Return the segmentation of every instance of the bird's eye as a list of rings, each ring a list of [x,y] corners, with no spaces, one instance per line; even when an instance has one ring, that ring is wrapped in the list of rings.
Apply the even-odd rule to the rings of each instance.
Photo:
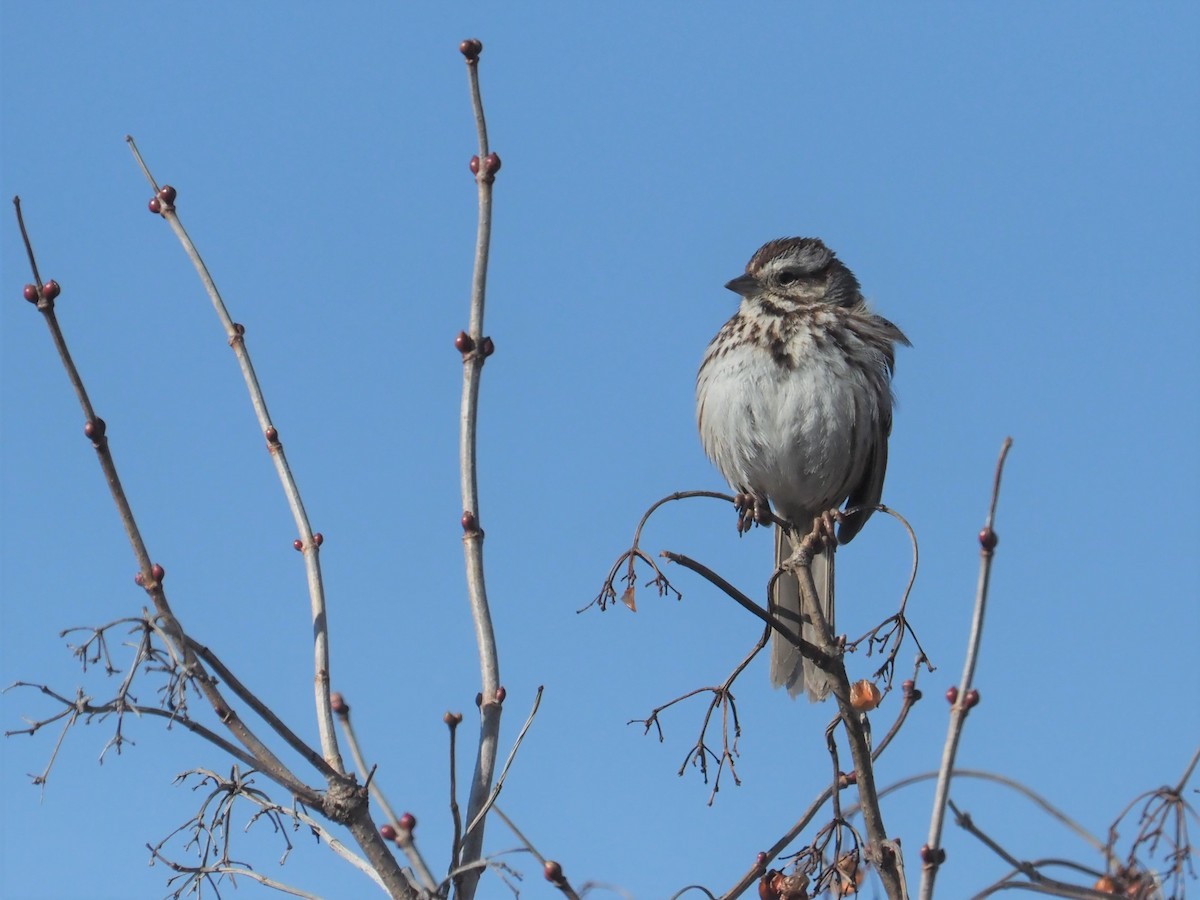
[[[778,274],[778,283],[782,285],[789,285],[799,280],[799,276],[795,272],[785,271]]]

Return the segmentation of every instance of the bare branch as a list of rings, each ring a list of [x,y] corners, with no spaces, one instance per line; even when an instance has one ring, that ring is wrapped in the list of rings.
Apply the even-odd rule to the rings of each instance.
[[[459,46],[465,58],[479,149],[471,164],[478,190],[478,223],[471,293],[469,327],[456,341],[463,356],[463,388],[460,415],[460,468],[463,509],[462,524],[467,586],[479,653],[481,676],[479,745],[467,808],[467,821],[479,821],[478,827],[465,833],[461,849],[458,885],[462,900],[473,899],[481,870],[472,864],[482,859],[484,831],[482,815],[488,805],[496,762],[502,706],[497,698],[500,686],[498,653],[486,591],[483,561],[483,539],[477,478],[477,432],[479,389],[484,361],[494,350],[494,342],[483,334],[487,276],[491,234],[493,182],[500,167],[500,158],[490,150],[477,69],[483,44],[471,38]]]
[[[173,187],[158,185],[139,152],[132,136],[126,136],[127,141],[138,165],[155,193],[151,208],[167,221],[196,270],[207,292],[235,355],[247,387],[252,405],[298,530],[300,547],[304,554],[310,598],[314,640],[315,674],[314,684],[318,726],[323,754],[329,765],[339,774],[345,771],[337,745],[330,702],[330,674],[328,620],[318,552],[324,537],[313,532],[294,477],[290,469],[278,431],[273,424],[245,342],[245,327],[233,321],[208,269],[177,214],[175,203],[177,193]]]
[[[1009,437],[1004,440],[995,469],[991,499],[985,524],[979,535],[981,550],[980,569],[972,625],[962,677],[957,698],[952,707],[935,796],[928,840],[922,851],[923,866],[919,900],[932,900],[937,871],[945,855],[940,845],[946,807],[957,749],[968,710],[978,701],[978,695],[972,689],[972,681],[982,637],[982,633],[992,561],[998,540],[994,528],[995,516],[1004,464],[1013,441]]]

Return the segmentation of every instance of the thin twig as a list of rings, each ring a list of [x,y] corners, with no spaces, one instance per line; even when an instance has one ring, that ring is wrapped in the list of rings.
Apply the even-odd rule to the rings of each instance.
[[[483,364],[495,345],[483,335],[486,288],[492,220],[492,187],[500,159],[490,152],[478,74],[479,54],[483,46],[477,41],[464,41],[460,48],[466,58],[470,95],[478,139],[479,153],[473,162],[478,194],[478,218],[467,342],[463,347],[463,388],[460,415],[460,467],[463,510],[464,550],[467,586],[479,653],[481,680],[479,745],[465,818],[480,827],[467,829],[461,846],[459,888],[461,900],[473,900],[482,869],[472,864],[482,859],[484,831],[482,817],[490,800],[498,748],[502,706],[497,697],[500,686],[498,653],[486,590],[483,561],[483,536],[477,478],[477,432],[479,392]]]
[[[955,757],[968,711],[974,701],[968,699],[981,643],[991,568],[998,540],[994,528],[995,516],[1004,464],[1012,444],[1012,437],[1007,437],[1003,443],[995,469],[990,503],[985,524],[979,535],[981,556],[974,611],[964,667],[956,701],[951,707],[948,729],[935,795],[928,839],[922,853],[923,859],[922,876],[919,896],[920,900],[932,900],[937,873],[944,854],[940,844]]]
[[[330,698],[330,673],[328,619],[319,559],[319,547],[322,541],[313,532],[294,477],[290,469],[278,431],[273,424],[245,342],[245,328],[234,322],[199,252],[183,225],[176,211],[174,190],[161,189],[140,154],[131,135],[126,139],[138,165],[155,193],[161,215],[173,230],[202,281],[236,357],[248,390],[253,408],[297,527],[305,561],[310,598],[314,640],[315,694],[318,728],[322,751],[328,764],[339,773],[345,772],[337,744]]]
[[[464,841],[469,840],[470,835],[480,824],[501,793],[505,779],[525,736],[532,724],[539,708],[544,688],[539,686],[536,693],[532,708],[511,749],[487,801],[467,827],[464,834]]]

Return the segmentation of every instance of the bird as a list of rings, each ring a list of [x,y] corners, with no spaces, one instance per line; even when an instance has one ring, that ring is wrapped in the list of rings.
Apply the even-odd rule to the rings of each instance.
[[[852,541],[880,502],[886,470],[894,404],[892,389],[896,345],[912,346],[899,327],[870,310],[854,274],[819,237],[788,237],[769,241],[752,255],[743,273],[724,285],[740,297],[739,307],[707,346],[696,381],[697,422],[704,453],[739,496],[739,532],[769,509],[788,524],[775,526],[775,569],[791,556],[793,544],[811,532],[818,518],[837,519],[836,544]],[[774,687],[785,687],[793,698],[805,691],[812,702],[825,699],[831,688],[828,675],[801,654],[792,641],[772,631],[770,677]],[[775,580],[770,605],[777,618],[820,647],[825,643],[801,611],[797,577],[785,571]],[[818,598],[831,634],[836,636],[833,573],[834,538],[828,534],[813,557],[811,567]],[[845,502],[848,514],[832,513]]]

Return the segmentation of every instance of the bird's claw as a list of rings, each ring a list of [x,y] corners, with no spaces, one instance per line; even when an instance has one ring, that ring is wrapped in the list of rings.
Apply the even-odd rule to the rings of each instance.
[[[754,524],[762,525],[771,524],[773,517],[768,500],[764,496],[741,492],[735,495],[735,509],[738,515],[737,531],[741,534],[745,534]]]

